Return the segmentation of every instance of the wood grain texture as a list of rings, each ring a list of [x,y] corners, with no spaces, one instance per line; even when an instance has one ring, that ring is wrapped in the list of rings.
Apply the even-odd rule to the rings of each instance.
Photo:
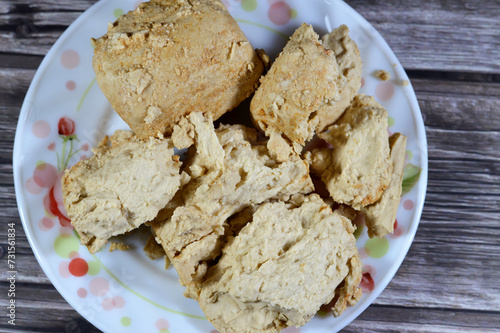
[[[420,226],[408,255],[392,281],[375,302],[343,331],[350,332],[500,332],[500,140],[500,32],[498,20],[500,9],[500,1],[370,1],[348,1],[350,5],[371,22],[387,40],[409,74],[422,111],[428,137],[429,179],[426,200]],[[22,228],[17,209],[12,176],[12,149],[19,111],[30,83],[44,55],[68,25],[95,1],[44,0],[40,1],[17,0],[0,2],[0,236],[0,332],[99,332],[68,305],[54,288],[39,266]],[[17,247],[19,318],[15,329],[5,322],[5,295],[7,290],[6,243],[7,223],[16,222]]]
[[[449,1],[433,0],[424,2],[418,1],[391,0],[383,3],[376,1],[346,1],[371,23],[384,37],[406,69],[411,69],[445,71],[458,71],[496,73],[500,72],[500,25],[498,19],[500,12],[499,2],[494,0],[488,1]]]
[[[16,297],[17,313],[23,315],[16,318],[16,327],[7,324],[5,320],[0,321],[0,332],[52,332],[81,333],[85,332],[94,333],[100,331],[87,321],[76,313],[73,309],[60,295],[51,285],[45,285],[18,283],[17,288]],[[0,299],[0,303],[2,319],[5,318],[5,309],[7,304],[4,299]],[[8,286],[3,281],[0,285],[0,292],[4,294]]]
[[[500,13],[499,4],[497,0],[479,1],[448,1],[434,0],[423,3],[418,1],[391,0],[381,3],[374,1],[347,1],[350,5],[369,21],[385,38],[406,69],[445,71],[461,71],[491,73],[500,73],[500,26],[498,20]],[[18,0],[14,3],[8,2],[0,4],[0,52],[11,52],[34,55],[42,55],[47,52],[65,28],[96,1],[64,1],[50,0],[38,1]]]
[[[500,324],[499,317],[494,317],[495,313],[491,313],[478,311],[466,311],[443,309],[434,309],[430,312],[428,308],[407,308],[388,306],[380,306],[376,305],[370,307],[370,311],[366,311],[358,317],[359,318],[342,331],[355,333],[364,332],[392,332],[396,333],[405,332],[433,332],[440,333],[444,332],[448,333],[461,332],[500,332]],[[481,327],[477,327],[478,322],[482,323]],[[401,318],[405,318],[403,325],[401,322]]]

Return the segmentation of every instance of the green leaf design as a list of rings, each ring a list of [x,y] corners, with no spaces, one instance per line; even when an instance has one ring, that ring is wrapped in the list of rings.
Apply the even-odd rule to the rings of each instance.
[[[93,79],[87,87],[78,104],[76,108],[77,113],[81,108],[84,101],[91,88],[94,84],[96,81],[96,77],[93,78]]]
[[[355,239],[357,240],[361,234],[361,231],[362,233],[364,227],[363,225],[359,225],[358,227],[357,225],[357,228],[354,233]]]
[[[409,192],[415,185],[419,179],[421,171],[421,168],[418,167],[410,163],[409,163],[405,166],[404,170],[402,184],[402,195],[403,195]]]

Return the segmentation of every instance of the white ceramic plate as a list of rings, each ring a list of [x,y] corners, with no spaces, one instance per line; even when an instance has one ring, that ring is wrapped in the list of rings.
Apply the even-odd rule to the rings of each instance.
[[[104,135],[113,133],[116,128],[129,128],[113,111],[96,84],[91,62],[93,51],[90,40],[105,33],[107,24],[123,13],[133,9],[139,4],[136,0],[104,0],[94,5],[72,24],[47,54],[32,82],[22,108],[16,134],[14,150],[14,175],[17,200],[24,228],[36,257],[47,276],[65,299],[83,316],[104,332],[211,332],[215,329],[206,319],[195,301],[184,298],[174,269],[164,270],[162,260],[150,261],[142,251],[146,234],[139,231],[126,241],[132,245],[130,250],[110,252],[106,249],[92,256],[81,246],[65,215],[62,205],[60,186],[60,173],[80,159],[90,156],[90,148],[98,143]],[[328,0],[306,1],[248,0],[226,0],[223,1],[255,47],[265,49],[273,57],[280,51],[293,31],[303,22],[311,23],[320,36],[341,24],[348,24],[353,38],[358,44],[364,63],[362,92],[373,96],[389,110],[389,132],[403,132],[408,138],[408,155],[404,183],[405,192],[399,208],[395,234],[383,239],[368,239],[365,227],[359,229],[357,243],[364,264],[363,295],[360,301],[337,318],[317,315],[310,323],[300,328],[290,328],[286,332],[331,332],[339,330],[356,318],[384,289],[398,269],[410,246],[417,228],[423,205],[427,180],[427,152],[425,132],[421,115],[414,92],[402,67],[384,40],[368,22],[342,1]],[[383,82],[373,77],[373,71],[383,69],[390,73],[391,80]]]

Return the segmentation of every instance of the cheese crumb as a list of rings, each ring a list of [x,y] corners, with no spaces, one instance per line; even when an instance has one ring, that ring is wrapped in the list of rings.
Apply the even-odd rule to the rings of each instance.
[[[388,81],[391,77],[391,76],[387,71],[383,70],[379,70],[375,72],[375,77],[383,81]]]

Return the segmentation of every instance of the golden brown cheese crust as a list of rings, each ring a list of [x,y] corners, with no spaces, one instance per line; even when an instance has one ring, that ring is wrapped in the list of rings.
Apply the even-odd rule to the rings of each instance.
[[[236,236],[229,240],[218,263],[210,268],[200,294],[199,303],[205,314],[215,327],[222,333],[237,332],[275,332],[290,326],[302,326],[312,318],[323,304],[327,304],[335,297],[337,286],[345,279],[344,287],[337,290],[339,298],[338,305],[338,315],[347,302],[355,303],[361,294],[358,285],[361,278],[361,264],[358,257],[351,221],[334,212],[317,194],[307,196],[295,196],[290,203],[278,202],[264,203],[254,212],[249,221]]]
[[[401,185],[402,181],[406,156],[406,137],[399,133],[395,133],[389,138],[390,152],[390,158],[393,168],[389,185],[385,190],[379,200],[373,204],[362,208],[361,211],[364,215],[369,237],[384,237],[388,234],[394,232],[394,224],[401,196],[402,189]]]
[[[111,241],[110,244],[109,248],[109,252],[112,252],[117,250],[122,251],[126,251],[130,248],[129,245],[126,244],[122,242],[117,242]]]
[[[379,70],[374,73],[374,76],[380,80],[385,81],[386,81],[390,80],[391,76],[387,71],[383,70]]]
[[[335,122],[343,113],[350,104],[357,93],[361,85],[362,62],[359,50],[355,42],[349,36],[349,30],[347,26],[342,25],[321,38],[324,47],[333,51],[335,55],[337,63],[339,67],[339,74],[345,78],[345,84],[339,89],[340,97],[337,103],[324,105],[318,110],[319,120],[317,130],[317,134],[323,131],[329,126]]]
[[[274,132],[282,133],[291,141],[302,145],[313,137],[315,133],[319,133],[338,119],[350,103],[360,87],[362,64],[358,48],[348,35],[349,29],[343,25],[323,37],[321,43],[318,36],[308,24],[302,24],[295,32],[266,75],[251,102],[250,109],[254,123],[269,136]]]
[[[306,155],[311,162],[311,169],[320,176],[334,201],[340,203],[347,204],[358,210],[363,207],[376,202],[389,184],[392,171],[392,165],[389,159],[389,148],[387,126],[388,116],[386,110],[371,97],[364,95],[358,95],[340,119],[325,132],[318,136],[331,144],[334,149],[316,149]]]
[[[94,155],[88,159],[79,162],[65,173],[62,182],[64,205],[72,224],[80,236],[82,244],[87,246],[92,254],[96,252],[106,243],[108,238],[130,231],[155,218],[160,210],[171,200],[179,188],[181,176],[179,174],[181,163],[175,155],[171,140],[149,139],[144,141],[140,140],[129,131],[117,131],[111,138],[112,146],[103,145],[93,149]]]
[[[262,63],[244,34],[219,0],[152,0],[142,4],[135,10],[123,15],[115,22],[109,25],[107,34],[96,40],[93,62],[93,66],[99,86],[115,110],[138,136],[143,138],[172,132],[174,124],[183,116],[194,110],[212,115],[213,120],[235,107],[253,92],[263,69]]]
[[[285,47],[272,65],[269,71],[261,80],[261,84],[251,101],[250,108],[254,124],[269,135],[272,130],[277,130],[291,140],[303,145],[306,141],[311,139],[318,124],[320,118],[317,112],[321,105],[338,102],[339,96],[339,88],[343,83],[339,74],[339,69],[333,52],[324,48],[319,40],[319,36],[315,33],[310,25],[302,24],[294,33]]]
[[[349,271],[348,275],[345,278],[341,287],[337,288],[336,293],[337,299],[332,308],[333,315],[337,316],[341,315],[348,305],[351,306],[355,305],[362,295],[362,291],[359,286],[362,278],[362,266],[363,266],[358,254],[356,254],[347,263]]]
[[[143,249],[144,253],[147,255],[149,259],[154,260],[164,257],[166,254],[161,245],[157,243],[153,234],[150,234]]]
[[[257,141],[257,131],[240,125],[222,126],[215,131],[212,122],[206,120],[198,113],[192,113],[189,118],[195,129],[188,128],[193,133],[196,147],[192,147],[191,156],[185,163],[185,171],[190,177],[190,182],[186,184],[174,199],[175,205],[152,225],[156,238],[162,245],[180,276],[182,284],[187,286],[185,296],[197,298],[200,282],[204,277],[209,261],[219,256],[226,231],[227,220],[235,214],[247,208],[273,198],[286,200],[290,196],[297,193],[309,193],[313,188],[308,165],[297,154],[281,164],[271,157],[265,142]]]

